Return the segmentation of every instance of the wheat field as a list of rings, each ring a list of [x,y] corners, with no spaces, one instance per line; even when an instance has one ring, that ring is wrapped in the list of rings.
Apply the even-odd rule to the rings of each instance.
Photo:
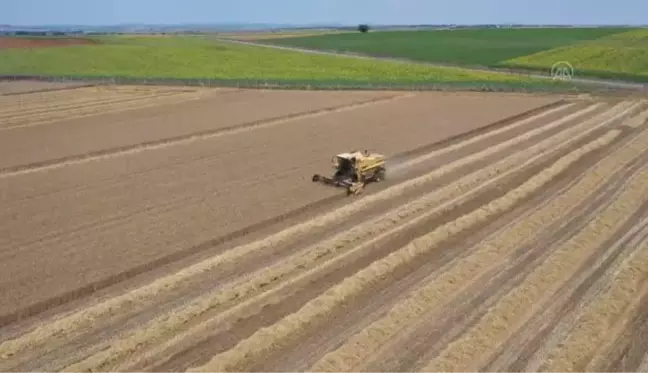
[[[0,96],[0,197],[4,207],[0,213],[0,370],[7,371],[570,371],[645,370],[648,366],[648,147],[648,102],[642,100],[471,93],[315,92],[145,87],[83,87],[62,91]],[[309,181],[312,173],[326,173],[331,155],[364,145],[388,155],[387,179],[356,197]]]

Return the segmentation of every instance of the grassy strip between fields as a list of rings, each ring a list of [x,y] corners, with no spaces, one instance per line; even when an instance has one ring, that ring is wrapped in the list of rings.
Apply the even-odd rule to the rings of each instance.
[[[32,49],[13,49],[0,51],[0,76],[31,76],[85,79],[115,79],[124,82],[131,80],[161,80],[212,85],[257,85],[261,83],[305,86],[310,85],[339,86],[353,88],[372,85],[414,87],[428,87],[440,84],[471,86],[485,85],[508,88],[564,88],[570,85],[551,81],[521,76],[401,63],[363,60],[333,56],[317,55],[216,42],[205,38],[195,37],[175,37],[157,38],[135,37],[103,37],[101,45],[90,45]]]

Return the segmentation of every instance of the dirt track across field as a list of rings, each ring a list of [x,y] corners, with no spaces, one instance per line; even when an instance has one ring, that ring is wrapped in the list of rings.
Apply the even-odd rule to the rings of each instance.
[[[80,89],[0,97],[0,313],[0,371],[299,371],[636,370],[647,365],[648,259],[648,123],[648,101],[584,99],[512,94],[368,92],[314,92],[146,87],[85,87]],[[367,148],[388,154],[388,178],[356,197],[310,182],[311,174],[329,172],[331,155],[356,148]]]

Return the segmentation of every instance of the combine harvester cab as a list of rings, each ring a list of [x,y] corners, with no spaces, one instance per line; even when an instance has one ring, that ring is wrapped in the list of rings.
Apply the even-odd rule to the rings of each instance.
[[[362,192],[366,184],[373,182],[378,182],[384,179],[386,171],[385,166],[385,156],[381,154],[367,151],[359,151],[355,150],[350,152],[338,154],[332,158],[332,164],[335,171],[332,177],[326,177],[315,173],[312,178],[312,182],[319,182],[330,186],[347,188],[347,195],[356,195]]]

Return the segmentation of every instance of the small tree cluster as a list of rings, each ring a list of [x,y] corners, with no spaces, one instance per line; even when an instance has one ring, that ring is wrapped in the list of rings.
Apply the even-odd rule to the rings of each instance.
[[[365,33],[369,31],[369,25],[365,24],[360,24],[358,27],[358,31]]]

